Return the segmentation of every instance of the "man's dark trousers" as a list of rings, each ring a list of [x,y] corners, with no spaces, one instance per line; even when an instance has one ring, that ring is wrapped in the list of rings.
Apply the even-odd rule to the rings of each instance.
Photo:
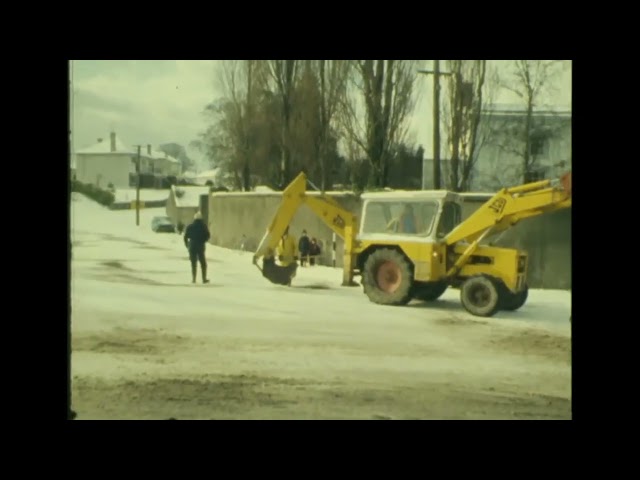
[[[191,263],[192,271],[192,276],[193,282],[195,282],[197,273],[197,267],[198,261],[200,264],[203,282],[207,281],[207,265],[205,255],[205,249],[203,245],[201,248],[189,248],[189,254]]]

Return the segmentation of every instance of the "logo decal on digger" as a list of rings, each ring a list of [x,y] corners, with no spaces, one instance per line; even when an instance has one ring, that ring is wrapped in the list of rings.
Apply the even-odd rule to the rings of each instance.
[[[488,207],[497,214],[501,214],[506,204],[506,200],[502,198],[498,198]]]

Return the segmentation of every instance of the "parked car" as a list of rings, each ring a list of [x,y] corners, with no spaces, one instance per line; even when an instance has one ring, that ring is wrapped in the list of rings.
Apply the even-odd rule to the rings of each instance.
[[[153,217],[151,227],[154,232],[159,233],[175,233],[175,227],[171,221],[169,217],[163,216]]]

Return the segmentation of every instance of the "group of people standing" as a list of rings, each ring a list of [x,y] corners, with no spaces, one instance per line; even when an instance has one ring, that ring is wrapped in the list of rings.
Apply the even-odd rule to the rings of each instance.
[[[305,229],[304,231],[303,229],[301,237],[298,244],[298,248],[300,253],[300,258],[301,266],[305,266],[305,262],[308,261],[309,265],[313,267],[316,263],[316,260],[321,253],[321,248],[315,237],[309,238]]]
[[[287,227],[278,245],[277,252],[279,262],[283,266],[288,266],[295,262],[300,261],[300,266],[305,266],[306,262],[311,266],[316,265],[318,257],[321,253],[321,247],[315,237],[310,238],[305,230],[302,231],[302,235],[297,243],[295,237],[289,233],[289,228]]]

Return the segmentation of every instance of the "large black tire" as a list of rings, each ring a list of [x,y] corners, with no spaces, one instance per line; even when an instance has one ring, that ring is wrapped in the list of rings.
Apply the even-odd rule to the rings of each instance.
[[[410,264],[401,253],[392,249],[379,249],[369,255],[364,265],[362,280],[365,293],[372,302],[385,305],[406,305],[411,299],[411,292],[413,280]]]
[[[443,293],[447,290],[449,284],[442,282],[433,282],[428,283],[416,282],[414,285],[413,298],[415,298],[424,301],[434,301],[441,297]]]
[[[501,292],[502,297],[501,299],[500,310],[511,311],[515,311],[522,307],[526,303],[528,296],[528,286],[525,285],[525,288],[521,291],[517,293],[512,293],[505,285],[503,288],[503,292]]]
[[[500,308],[501,301],[500,288],[498,282],[490,277],[483,275],[469,277],[462,285],[460,294],[461,298],[461,302],[466,310],[474,316],[487,317],[493,316]]]

